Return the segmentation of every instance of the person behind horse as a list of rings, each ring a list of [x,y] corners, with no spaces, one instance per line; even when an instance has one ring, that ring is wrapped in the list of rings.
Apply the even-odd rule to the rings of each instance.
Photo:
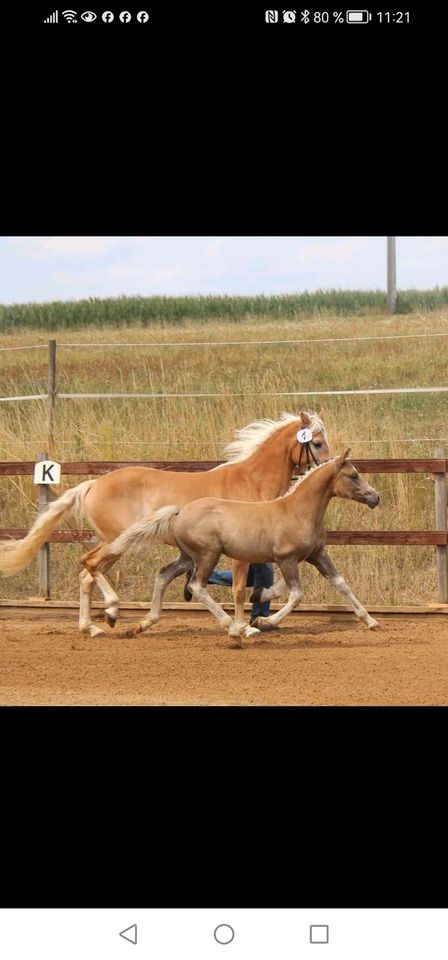
[[[251,563],[248,570],[247,583],[247,587],[258,587],[267,589],[273,585],[274,579],[274,565],[271,563]],[[232,571],[214,569],[207,583],[223,586],[232,586],[233,582]],[[250,618],[250,624],[260,616],[268,617],[270,609],[270,600],[262,602],[258,600],[253,602]],[[269,629],[276,629],[274,626]]]

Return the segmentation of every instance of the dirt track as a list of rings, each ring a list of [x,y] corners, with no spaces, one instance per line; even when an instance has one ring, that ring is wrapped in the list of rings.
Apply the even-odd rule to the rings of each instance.
[[[190,612],[186,614],[168,613],[154,629],[132,640],[124,636],[130,622],[124,621],[105,639],[90,639],[79,636],[75,619],[0,619],[0,705],[448,705],[448,617],[441,615],[407,617],[381,616],[379,629],[371,632],[354,620],[313,614],[289,618],[278,633],[265,635],[264,641],[242,650],[205,614]]]

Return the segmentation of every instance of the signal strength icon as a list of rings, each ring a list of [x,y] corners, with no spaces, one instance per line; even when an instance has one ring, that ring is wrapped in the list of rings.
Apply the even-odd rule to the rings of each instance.
[[[71,10],[67,10],[62,12],[62,16],[66,19],[66,21],[70,23],[77,22],[77,13]]]
[[[44,20],[44,23],[57,23],[58,21],[58,12],[56,9],[56,11],[52,13],[49,17]]]

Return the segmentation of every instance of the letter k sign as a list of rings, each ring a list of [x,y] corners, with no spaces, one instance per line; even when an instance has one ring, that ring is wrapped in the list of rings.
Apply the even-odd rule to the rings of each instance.
[[[50,460],[42,461],[35,464],[34,473],[34,484],[59,484],[61,476],[61,466],[60,464]]]

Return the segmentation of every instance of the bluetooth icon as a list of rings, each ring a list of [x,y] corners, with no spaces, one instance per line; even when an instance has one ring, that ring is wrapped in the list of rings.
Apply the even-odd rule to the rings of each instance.
[[[310,11],[306,9],[305,10],[301,12],[301,22],[305,23],[305,24],[309,22],[309,17]]]

